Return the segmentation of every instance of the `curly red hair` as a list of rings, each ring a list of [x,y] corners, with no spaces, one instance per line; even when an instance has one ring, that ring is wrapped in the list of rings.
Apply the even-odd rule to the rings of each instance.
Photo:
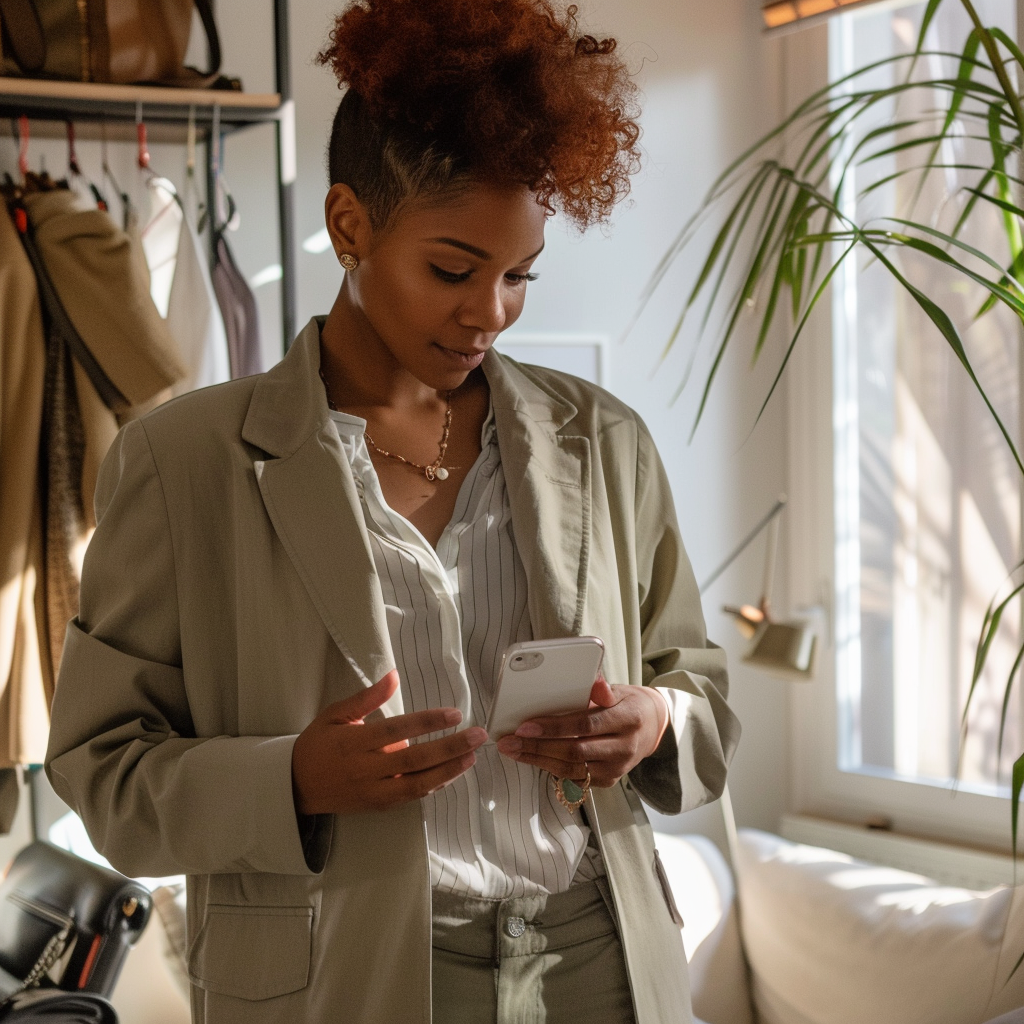
[[[609,219],[614,204],[629,192],[629,176],[639,168],[636,87],[612,40],[580,33],[574,5],[560,13],[548,0],[358,0],[337,18],[328,45],[317,58],[359,97],[367,115],[386,137],[393,130],[406,138],[406,154],[417,146],[485,181],[527,184],[550,209],[559,209],[581,228]],[[332,138],[331,175],[335,181],[335,146]]]

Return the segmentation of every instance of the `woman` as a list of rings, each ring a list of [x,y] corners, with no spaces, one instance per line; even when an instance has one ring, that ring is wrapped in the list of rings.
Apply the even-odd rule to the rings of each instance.
[[[663,469],[638,417],[602,390],[565,375],[512,363],[491,347],[520,314],[549,213],[558,207],[581,227],[607,217],[636,164],[638,129],[630,114],[633,88],[611,42],[579,34],[574,15],[537,0],[362,0],[339,18],[323,58],[348,88],[332,127],[326,223],[346,277],[329,316],[313,320],[271,372],[190,395],[123,429],[106,463],[96,497],[100,522],[87,556],[79,617],[71,625],[54,707],[48,770],[55,789],[81,814],[98,848],[129,875],[188,874],[190,963],[195,1021],[416,1022],[677,1022],[691,1019],[680,931],[639,797],[672,814],[718,796],[739,729],[727,707],[722,653],[708,642]],[[587,712],[526,722],[516,735],[488,745],[483,728],[502,650],[513,641],[589,634],[603,638],[607,659]],[[564,779],[593,790],[575,809]]]

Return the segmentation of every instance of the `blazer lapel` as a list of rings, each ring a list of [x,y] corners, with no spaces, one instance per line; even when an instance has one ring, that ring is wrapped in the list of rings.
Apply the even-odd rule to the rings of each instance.
[[[255,460],[254,466],[263,500],[273,526],[329,633],[358,676],[369,686],[394,667],[383,603],[353,476],[330,418],[323,390],[318,385],[319,325],[314,319],[299,335],[285,359],[261,378],[255,389],[241,436],[271,457]],[[401,696],[396,692],[385,713],[401,713]]]
[[[545,639],[579,634],[582,628],[588,571],[591,517],[591,455],[589,438],[573,433],[569,424],[578,412],[570,402],[548,391],[521,366],[491,350],[482,365],[490,387],[501,458],[509,494],[517,546],[529,583],[529,608],[535,636]]]
[[[369,686],[394,667],[382,599],[352,471],[329,417],[325,396],[318,383],[320,325],[314,318],[300,334],[282,362],[262,376],[254,391],[242,436],[270,457],[255,460],[255,471],[268,515],[329,633],[358,676]],[[494,407],[496,426],[519,552],[528,577],[531,622],[538,638],[578,635],[582,628],[589,558],[591,501],[591,455],[589,438],[573,433],[569,425],[578,411],[571,403],[549,391],[526,370],[492,350],[483,362]],[[396,693],[387,712],[400,713],[400,695]]]

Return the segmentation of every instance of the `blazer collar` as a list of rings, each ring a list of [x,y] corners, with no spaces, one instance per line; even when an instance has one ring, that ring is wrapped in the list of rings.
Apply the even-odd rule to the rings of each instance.
[[[579,432],[577,407],[553,390],[540,374],[491,349],[482,364],[490,388],[503,469],[508,489],[517,548],[529,581],[529,608],[535,637],[548,639],[580,634],[583,621],[591,537],[591,455],[589,438]]]
[[[353,475],[330,417],[324,391],[319,382],[319,322],[314,318],[299,335],[283,360],[258,380],[241,436],[272,457],[253,461],[260,491],[273,526],[329,633],[357,675],[367,685],[374,683],[394,667],[383,602]],[[384,708],[385,714],[402,713],[400,690]]]
[[[330,424],[329,410],[323,388],[319,386],[320,348],[320,330],[325,317],[312,318],[298,335],[284,358],[269,371],[261,375],[255,387],[242,431],[243,439],[275,457],[283,457],[293,454],[314,431],[322,429]]]
[[[329,632],[360,678],[371,684],[394,667],[382,599],[355,482],[330,417],[323,388],[319,384],[321,318],[314,318],[299,334],[285,358],[257,382],[242,431],[243,438],[272,457],[254,464],[268,514]],[[492,350],[484,360],[517,545],[529,581],[529,608],[535,636],[546,638],[577,635],[582,627],[590,546],[591,488],[591,441],[576,428],[577,408],[535,372]],[[399,694],[391,711],[401,710]]]

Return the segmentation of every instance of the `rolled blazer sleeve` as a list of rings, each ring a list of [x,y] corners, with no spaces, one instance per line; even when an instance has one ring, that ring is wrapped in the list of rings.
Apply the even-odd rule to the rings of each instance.
[[[322,828],[307,829],[305,848],[294,808],[291,778],[292,736],[197,736],[189,707],[182,664],[174,552],[162,484],[142,422],[132,422],[121,431],[101,469],[97,492],[97,528],[85,558],[79,617],[70,624],[54,700],[46,770],[56,792],[80,814],[97,849],[125,874],[150,876],[254,871],[306,875],[322,870],[329,838]]]
[[[657,687],[669,703],[670,723],[659,749],[630,771],[630,780],[646,802],[662,813],[673,814],[686,811],[718,798],[724,789],[727,770],[740,736],[740,724],[727,704],[728,679],[724,652],[708,640],[697,585],[680,536],[667,476],[650,435],[640,423],[638,437],[636,503],[637,582],[639,588],[643,685]]]

